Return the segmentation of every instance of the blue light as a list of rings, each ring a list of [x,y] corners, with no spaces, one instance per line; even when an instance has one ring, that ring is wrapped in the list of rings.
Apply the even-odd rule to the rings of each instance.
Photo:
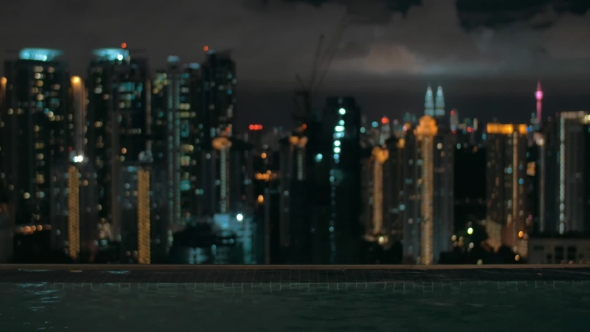
[[[344,120],[339,120],[339,125],[344,126],[345,123]]]
[[[188,66],[189,68],[194,69],[198,69],[200,68],[200,64],[196,63],[190,63]]]
[[[378,126],[378,122],[374,121],[372,123],[372,127],[377,128]]]
[[[487,139],[487,135],[485,134],[483,134],[482,137],[483,140],[486,140]]]
[[[360,130],[361,133],[365,133],[365,131],[366,131],[364,127],[361,127]]]
[[[183,180],[182,182],[181,180],[180,189],[182,191],[186,191],[190,190],[191,186],[190,187],[190,182],[187,180]]]
[[[177,56],[172,55],[168,56],[168,60],[167,58],[168,63],[175,63],[180,62],[180,58]]]
[[[334,154],[334,158],[335,160],[339,160],[339,154]]]
[[[54,58],[64,53],[62,51],[53,49],[35,48],[25,48],[20,51],[19,55],[20,59],[26,60],[43,61],[51,61],[55,59]]]
[[[519,179],[519,184],[522,185],[524,184],[524,180],[522,179],[523,178]]]
[[[105,49],[100,49],[93,51],[93,54],[99,58],[104,60],[113,61],[121,61],[129,57],[129,51],[125,49],[117,48],[103,48]]]
[[[316,162],[321,162],[323,158],[322,154],[317,154],[315,158]]]

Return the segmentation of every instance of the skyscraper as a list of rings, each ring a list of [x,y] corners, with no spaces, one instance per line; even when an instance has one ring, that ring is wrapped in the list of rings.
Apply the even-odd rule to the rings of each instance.
[[[167,219],[173,232],[183,227],[187,220],[198,215],[203,207],[198,204],[197,196],[199,193],[197,183],[197,177],[200,173],[201,164],[197,162],[199,144],[199,134],[197,114],[202,109],[201,80],[200,65],[195,63],[183,65],[178,57],[172,56],[168,58],[168,66],[166,70],[161,70],[156,73],[153,83],[152,96],[152,149],[155,163],[162,161],[167,167],[167,184],[168,214]]]
[[[450,111],[450,128],[452,131],[456,131],[459,127],[459,123],[460,119],[459,118],[459,114],[458,110],[454,109]]]
[[[407,262],[417,262],[421,264],[435,264],[439,259],[441,253],[451,249],[451,238],[454,227],[454,153],[455,139],[448,127],[442,124],[438,125],[435,119],[429,116],[423,116],[415,129],[408,128],[405,137],[403,147],[402,172],[403,184],[400,201],[399,210],[403,226],[403,239],[404,255]]]
[[[325,196],[329,213],[327,217],[328,225],[323,224],[324,214],[314,212],[316,239],[322,239],[315,242],[316,246],[328,247],[320,252],[327,253],[327,263],[358,263],[360,254],[360,246],[363,229],[359,221],[361,210],[361,155],[360,136],[361,120],[360,109],[353,97],[335,97],[328,98],[322,121],[325,135],[322,142],[313,143],[322,145],[326,168],[321,168],[328,172],[322,172],[323,182],[315,181],[319,188],[324,188],[328,191],[315,194]],[[329,187],[323,185],[327,179]]]
[[[2,80],[3,100],[0,119],[1,135],[0,143],[1,159],[0,179],[4,180],[8,190],[9,198],[15,212],[14,219],[17,224],[50,224],[53,229],[51,236],[53,249],[60,249],[66,247],[67,189],[67,169],[70,153],[73,149],[74,141],[70,134],[74,120],[69,96],[70,80],[67,63],[56,59],[62,52],[57,50],[45,49],[22,49],[17,60],[10,60],[5,63],[5,72],[6,78]]]
[[[443,90],[441,86],[438,86],[436,95],[435,106],[434,117],[439,118],[444,117],[445,113],[445,104]]]
[[[528,234],[532,225],[532,217],[529,203],[527,199],[527,191],[529,187],[527,173],[527,163],[526,154],[528,145],[527,138],[527,127],[524,123],[519,125],[491,123],[487,125],[487,184],[488,220],[502,225],[502,234],[501,243],[513,249],[515,253],[523,257],[527,257],[527,242]]]
[[[435,116],[435,110],[434,95],[431,86],[428,86],[427,89],[425,97],[425,102],[424,106],[425,108],[424,115],[433,116]]]
[[[538,81],[537,86],[536,93],[535,91],[536,105],[535,126],[537,130],[541,127],[542,123],[542,108],[543,92],[542,90],[540,81]]]
[[[202,64],[202,75],[203,85],[202,89],[203,105],[199,110],[197,117],[200,138],[199,143],[206,149],[210,149],[213,139],[219,136],[231,136],[234,130],[236,118],[236,98],[235,91],[237,82],[236,77],[236,67],[235,63],[231,58],[229,51],[221,52],[217,53],[209,50],[206,61]]]
[[[589,126],[590,118],[589,112],[580,111],[576,112],[560,112],[558,120],[559,145],[558,162],[559,167],[558,188],[558,205],[559,209],[558,224],[558,230],[561,235],[567,232],[581,232],[588,231],[590,227],[588,220],[590,213],[590,154],[587,149],[590,144]]]
[[[137,208],[130,202],[122,204],[122,195],[133,194],[131,181],[135,181],[140,154],[148,149],[148,137],[151,133],[150,119],[151,115],[150,94],[151,90],[146,59],[130,58],[129,50],[113,48],[94,50],[95,57],[91,62],[88,69],[88,96],[89,102],[87,116],[88,129],[87,134],[88,143],[85,155],[88,159],[87,167],[81,176],[89,182],[89,194],[95,197],[90,197],[88,206],[83,207],[86,227],[99,230],[94,244],[103,249],[119,250],[112,248],[111,244],[134,239]],[[128,226],[122,226],[123,219]],[[93,243],[87,243],[91,248]],[[122,217],[128,214],[127,218]]]

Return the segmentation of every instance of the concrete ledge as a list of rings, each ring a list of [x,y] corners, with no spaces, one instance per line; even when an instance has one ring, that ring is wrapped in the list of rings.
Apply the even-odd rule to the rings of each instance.
[[[188,284],[241,285],[264,284],[290,285],[359,284],[384,284],[402,282],[422,283],[478,282],[552,282],[557,281],[590,282],[590,265],[541,265],[469,266],[420,266],[348,265],[327,266],[319,265],[254,266],[184,265],[180,266],[170,265],[0,265],[0,283],[74,283],[107,284],[112,283],[135,284]]]

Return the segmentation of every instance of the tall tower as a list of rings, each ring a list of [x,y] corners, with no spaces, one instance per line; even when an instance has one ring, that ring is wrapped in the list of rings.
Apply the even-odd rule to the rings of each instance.
[[[66,238],[67,202],[67,171],[69,152],[73,147],[73,141],[68,128],[72,123],[71,105],[69,97],[70,81],[67,63],[56,59],[62,52],[57,50],[45,49],[22,49],[19,58],[5,62],[5,71],[6,79],[2,79],[1,86],[5,92],[4,105],[1,110],[0,140],[1,162],[0,179],[6,183],[10,200],[14,207],[16,224],[51,224],[52,228],[51,239],[54,249],[61,249]]]
[[[434,245],[433,222],[434,216],[433,209],[434,187],[433,185],[434,181],[433,145],[434,138],[437,134],[438,130],[435,120],[429,116],[425,116],[420,119],[420,123],[415,132],[417,137],[421,142],[422,172],[421,197],[421,263],[427,265],[434,263]]]
[[[88,157],[88,169],[83,173],[89,184],[88,189],[90,197],[86,206],[82,209],[87,216],[83,217],[87,224],[99,223],[91,229],[98,229],[98,241],[99,249],[117,251],[113,242],[129,243],[128,250],[136,246],[131,244],[137,238],[128,231],[136,227],[137,209],[133,207],[136,201],[131,188],[136,183],[132,179],[137,176],[137,165],[140,153],[147,149],[147,137],[151,135],[150,119],[151,109],[150,101],[151,87],[148,77],[147,59],[131,59],[128,50],[116,48],[94,50],[95,57],[91,62],[88,69],[88,98],[89,102],[87,116],[88,129],[87,133],[88,141],[85,157]]]
[[[536,123],[537,131],[540,127],[542,122],[542,106],[543,92],[542,90],[540,81],[538,81],[537,88],[535,94],[536,99],[537,103],[536,108]]]
[[[236,71],[236,63],[231,59],[231,55],[228,51],[217,53],[209,51],[206,61],[202,66],[202,70],[203,90],[202,94],[203,100],[203,106],[197,116],[199,123],[198,127],[201,132],[199,141],[201,146],[205,149],[210,149],[212,142],[215,137],[224,136],[232,136],[233,128],[236,122],[236,96],[235,91],[237,82],[235,77]]]
[[[425,103],[424,105],[425,109],[424,114],[429,116],[433,116],[435,115],[434,102],[434,97],[432,89],[429,85],[425,96]]]
[[[435,106],[436,108],[434,112],[434,116],[438,118],[443,117],[445,114],[445,106],[443,90],[441,86],[438,86],[436,96],[435,102]]]
[[[527,138],[527,124],[510,124],[488,123],[487,128],[486,152],[487,156],[487,207],[488,221],[492,221],[502,226],[501,243],[513,249],[515,253],[523,257],[527,256],[527,234],[532,224],[530,207],[526,199],[526,191],[529,186],[527,174],[527,161],[526,156],[528,145]]]

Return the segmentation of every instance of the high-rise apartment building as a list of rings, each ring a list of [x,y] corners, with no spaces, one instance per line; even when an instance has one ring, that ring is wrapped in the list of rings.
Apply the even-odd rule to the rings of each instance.
[[[229,51],[221,52],[217,53],[209,50],[206,61],[202,65],[201,69],[202,73],[202,100],[203,106],[198,110],[197,117],[200,143],[206,150],[211,149],[211,144],[215,137],[224,136],[231,136],[234,130],[236,118],[236,96],[235,91],[237,82],[236,75],[236,67],[235,63],[231,58]]]
[[[590,154],[587,149],[590,144],[590,113],[585,111],[568,111],[560,112],[556,120],[548,121],[542,132],[537,134],[536,141],[539,148],[538,170],[539,174],[539,231],[549,233],[582,233],[590,230],[590,223],[587,218],[590,214],[590,165]]]
[[[527,161],[526,156],[528,144],[527,139],[527,126],[523,124],[507,124],[489,123],[487,127],[487,180],[488,220],[502,225],[501,243],[509,247],[517,254],[523,257],[527,256],[527,244],[528,234],[532,225],[532,216],[527,198],[527,191],[529,187],[527,173]]]
[[[152,84],[152,150],[155,163],[161,162],[167,166],[167,184],[168,214],[167,219],[173,232],[182,228],[188,219],[193,219],[199,214],[201,207],[197,203],[198,187],[197,177],[200,173],[201,164],[197,162],[198,158],[199,138],[199,124],[197,120],[197,113],[202,109],[201,82],[200,65],[195,63],[182,65],[178,57],[172,56],[168,60],[168,66],[166,70],[157,71]]]
[[[420,119],[419,125],[415,128],[408,128],[404,143],[403,172],[403,195],[399,210],[403,221],[404,257],[409,262],[417,262],[421,264],[433,264],[438,261],[442,252],[449,251],[452,247],[451,239],[454,226],[454,155],[455,139],[447,126],[439,126],[434,118],[429,116],[425,116]]]
[[[11,217],[17,224],[32,225],[52,225],[51,243],[54,250],[67,248],[67,181],[69,157],[74,148],[73,130],[75,119],[70,101],[70,79],[67,63],[56,59],[62,52],[49,49],[22,49],[17,60],[5,61],[5,76],[2,80],[2,100],[0,111],[0,154],[0,178],[5,184],[14,213]]]
[[[122,210],[131,207],[122,205],[122,195],[133,185],[128,181],[135,180],[137,175],[122,176],[131,170],[137,170],[140,154],[150,149],[148,139],[151,134],[151,110],[150,99],[151,89],[146,59],[131,58],[128,49],[101,49],[94,51],[95,58],[91,62],[88,69],[88,87],[87,138],[88,142],[85,157],[88,161],[81,178],[89,182],[87,205],[82,207],[86,227],[99,230],[95,242],[86,243],[88,247],[98,246],[104,250],[113,243],[130,241],[135,233],[125,230],[126,236],[130,238],[124,240],[122,230]]]
[[[360,161],[360,109],[353,98],[328,98],[323,120],[331,133],[331,149],[326,154],[330,167],[329,173],[331,214],[329,220],[329,242],[330,248],[329,263],[348,263],[358,261],[359,246],[363,232],[359,220],[361,208],[360,203],[361,168]]]

